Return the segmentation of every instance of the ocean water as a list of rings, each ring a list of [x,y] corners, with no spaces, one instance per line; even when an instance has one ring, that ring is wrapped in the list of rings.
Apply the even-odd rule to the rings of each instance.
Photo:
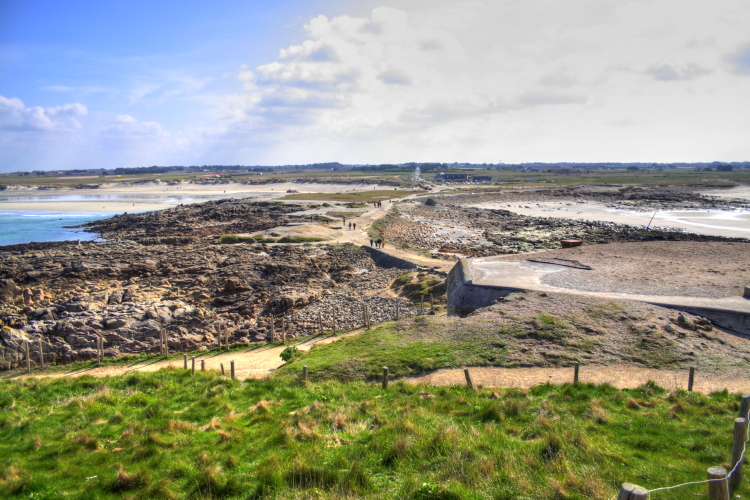
[[[75,212],[35,211],[13,210],[0,210],[0,246],[33,242],[76,240],[93,240],[97,238],[97,233],[84,232],[80,229],[70,229],[63,226],[70,226],[111,217],[114,213]]]

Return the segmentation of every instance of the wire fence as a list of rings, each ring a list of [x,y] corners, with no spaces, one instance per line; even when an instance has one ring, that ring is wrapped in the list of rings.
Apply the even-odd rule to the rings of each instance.
[[[742,397],[738,419],[734,420],[735,428],[732,452],[732,467],[728,474],[724,467],[712,467],[708,469],[709,479],[688,482],[671,486],[654,488],[649,490],[631,483],[623,483],[619,491],[611,500],[647,500],[652,493],[673,490],[689,486],[709,484],[709,500],[728,500],[732,491],[737,489],[742,479],[743,465],[747,449],[747,444],[750,439],[748,432],[748,422],[750,418],[750,394]]]

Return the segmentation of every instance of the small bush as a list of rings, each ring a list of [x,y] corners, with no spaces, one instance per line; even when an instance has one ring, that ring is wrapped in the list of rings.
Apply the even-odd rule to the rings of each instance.
[[[286,348],[281,352],[280,357],[281,357],[283,361],[287,362],[294,358],[299,352],[299,351],[296,347],[292,346]]]
[[[255,237],[245,237],[234,235],[219,235],[217,239],[220,244],[228,244],[247,243],[251,243],[255,241]]]
[[[326,238],[312,237],[290,236],[284,236],[279,239],[277,243],[304,243],[315,242],[326,241]]]

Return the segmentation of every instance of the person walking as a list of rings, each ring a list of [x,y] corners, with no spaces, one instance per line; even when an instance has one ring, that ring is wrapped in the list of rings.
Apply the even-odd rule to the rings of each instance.
[[[352,229],[352,225],[351,221],[348,225],[348,229],[350,230]]]
[[[376,247],[379,248],[380,248],[381,243],[381,239],[379,237],[376,241]]]
[[[356,223],[357,222],[353,223],[353,230],[356,230]]]
[[[369,240],[370,242],[371,247],[373,247],[374,242],[372,238]]]
[[[385,239],[382,239],[381,242],[381,248],[385,246]]]

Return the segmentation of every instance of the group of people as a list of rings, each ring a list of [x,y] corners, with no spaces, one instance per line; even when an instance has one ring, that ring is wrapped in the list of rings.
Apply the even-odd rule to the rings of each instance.
[[[375,208],[379,208],[382,207],[382,201],[375,201],[377,202],[373,202]]]
[[[356,230],[356,223],[349,222],[348,227],[349,230]]]
[[[385,243],[385,239],[378,238],[377,240],[370,239],[370,243],[371,247],[375,246],[375,248],[379,248],[384,247]]]

